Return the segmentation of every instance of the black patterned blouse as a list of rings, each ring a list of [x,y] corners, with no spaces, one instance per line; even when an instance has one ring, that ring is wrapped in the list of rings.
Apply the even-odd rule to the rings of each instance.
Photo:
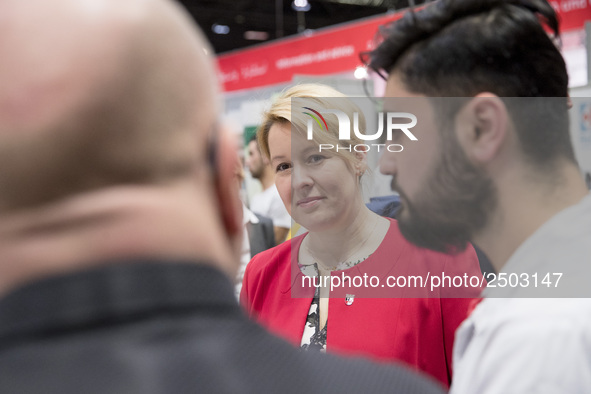
[[[326,347],[328,320],[323,328],[320,329],[319,301],[320,297],[320,288],[318,285],[315,290],[314,298],[312,300],[305,325],[300,346],[305,350],[312,350],[324,352],[326,351]],[[304,275],[311,277],[319,277],[319,272],[317,262],[309,265],[297,264]],[[337,265],[336,270],[341,270],[348,269],[365,260],[368,256],[355,262],[351,261],[343,262]],[[317,284],[320,284],[319,279]]]

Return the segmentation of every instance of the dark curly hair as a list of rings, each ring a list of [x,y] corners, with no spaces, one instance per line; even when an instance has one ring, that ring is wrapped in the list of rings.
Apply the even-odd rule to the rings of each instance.
[[[409,91],[433,97],[472,97],[482,92],[490,92],[502,97],[537,97],[542,98],[559,97],[563,100],[527,100],[526,109],[519,100],[519,116],[511,116],[516,123],[521,144],[528,158],[536,164],[543,164],[560,157],[575,161],[568,129],[568,77],[565,63],[558,48],[559,38],[559,22],[553,7],[544,0],[439,0],[418,11],[410,10],[399,20],[380,28],[377,39],[380,43],[375,50],[361,54],[363,62],[387,80],[387,74],[395,73]]]

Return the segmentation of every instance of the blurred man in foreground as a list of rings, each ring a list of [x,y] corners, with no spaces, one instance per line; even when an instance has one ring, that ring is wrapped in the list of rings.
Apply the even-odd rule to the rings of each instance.
[[[160,0],[8,0],[0,2],[0,245],[0,393],[179,393],[438,392],[437,388],[404,370],[301,354],[246,319],[235,302],[231,281],[236,272],[241,241],[241,210],[234,179],[234,142],[217,125],[219,99],[214,84],[215,76],[201,35],[173,3]]]
[[[416,141],[404,142],[404,151],[400,153],[385,152],[380,163],[381,172],[393,175],[392,186],[401,194],[402,210],[398,216],[402,233],[417,244],[439,250],[464,248],[469,239],[482,248],[499,274],[486,275],[490,287],[483,293],[486,297],[457,331],[454,349],[454,373],[451,390],[455,393],[591,393],[591,304],[588,280],[591,275],[591,201],[576,162],[570,140],[568,120],[568,78],[564,61],[557,47],[558,19],[552,7],[545,0],[442,0],[402,19],[383,31],[384,41],[370,56],[370,67],[387,75],[385,108],[407,109],[417,115]]]

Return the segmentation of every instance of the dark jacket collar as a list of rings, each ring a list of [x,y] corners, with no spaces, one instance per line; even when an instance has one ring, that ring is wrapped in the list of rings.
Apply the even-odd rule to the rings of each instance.
[[[142,318],[157,313],[178,313],[197,310],[236,313],[240,310],[234,295],[231,283],[223,273],[209,265],[196,262],[150,260],[111,261],[96,268],[53,277],[28,284],[10,293],[0,301],[0,346],[10,345],[14,340],[32,335],[48,334],[65,330]]]

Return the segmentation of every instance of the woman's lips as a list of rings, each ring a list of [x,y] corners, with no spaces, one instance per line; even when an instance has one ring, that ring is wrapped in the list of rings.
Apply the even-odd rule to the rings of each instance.
[[[297,205],[304,208],[313,206],[314,205],[318,202],[324,198],[322,197],[309,197],[302,199],[298,200]]]

